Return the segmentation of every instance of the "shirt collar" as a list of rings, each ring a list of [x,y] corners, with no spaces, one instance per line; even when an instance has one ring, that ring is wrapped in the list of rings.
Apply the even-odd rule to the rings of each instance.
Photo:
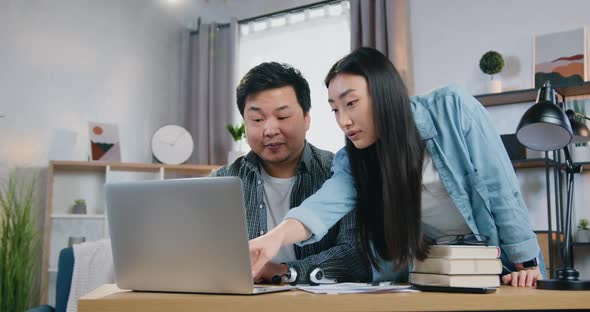
[[[435,127],[431,116],[425,106],[423,97],[415,96],[410,97],[412,111],[416,125],[422,139],[427,140],[439,135]]]

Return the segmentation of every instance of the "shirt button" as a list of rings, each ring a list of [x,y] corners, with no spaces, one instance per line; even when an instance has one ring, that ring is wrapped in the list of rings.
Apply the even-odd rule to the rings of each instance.
[[[260,233],[260,235],[263,235],[264,233],[265,232],[261,230]]]
[[[259,206],[260,210],[261,209],[264,207],[261,203]]]
[[[258,180],[257,183],[259,185],[262,183],[261,180]]]

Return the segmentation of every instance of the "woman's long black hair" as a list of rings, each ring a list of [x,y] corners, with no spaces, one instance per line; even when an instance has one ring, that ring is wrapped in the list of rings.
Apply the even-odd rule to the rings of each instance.
[[[413,257],[423,259],[427,256],[428,246],[422,238],[421,225],[421,192],[424,146],[414,121],[407,90],[397,70],[387,57],[375,49],[362,47],[356,50],[333,65],[325,79],[326,88],[338,74],[351,74],[365,77],[372,101],[374,124],[378,140],[372,145],[363,149],[357,149],[350,140],[346,138],[346,149],[357,193],[356,204],[356,213],[359,239],[362,247],[375,267],[380,268],[376,257],[371,250],[371,242],[379,257],[392,261],[399,269]]]

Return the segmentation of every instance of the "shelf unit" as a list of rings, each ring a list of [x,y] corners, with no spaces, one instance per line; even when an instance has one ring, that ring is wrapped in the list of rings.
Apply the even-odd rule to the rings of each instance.
[[[476,95],[475,98],[485,106],[489,106],[502,105],[532,102],[536,100],[538,89],[527,89],[523,90],[508,91],[500,93]],[[565,97],[590,94],[590,82],[586,82],[582,84],[554,87],[554,88],[559,94]]]
[[[108,182],[195,177],[206,176],[219,167],[215,165],[173,165],[142,163],[101,162],[69,161],[50,161],[48,172],[47,199],[45,214],[45,229],[43,263],[42,269],[43,275],[42,302],[52,304],[54,299],[55,283],[57,272],[57,262],[60,250],[68,245],[68,237],[75,236],[84,236],[87,242],[108,237],[108,226],[105,213],[104,184]],[[70,212],[76,198],[82,198],[86,200],[87,208],[87,214],[74,214]]]
[[[514,160],[513,159],[512,164],[515,169],[526,168],[544,168],[545,166],[545,160],[541,158],[533,158],[531,159],[518,160]],[[586,171],[590,170],[590,162],[576,162],[576,164],[582,165],[582,171]],[[549,165],[553,167],[553,163],[551,159]]]

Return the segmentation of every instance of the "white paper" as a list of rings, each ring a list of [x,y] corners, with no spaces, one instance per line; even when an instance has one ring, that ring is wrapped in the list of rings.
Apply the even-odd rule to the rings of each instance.
[[[378,285],[363,283],[338,283],[334,284],[324,284],[316,286],[297,286],[297,289],[316,294],[341,294],[364,293],[400,292],[418,292],[416,289],[412,289],[410,285],[393,285],[389,283],[382,283]]]

